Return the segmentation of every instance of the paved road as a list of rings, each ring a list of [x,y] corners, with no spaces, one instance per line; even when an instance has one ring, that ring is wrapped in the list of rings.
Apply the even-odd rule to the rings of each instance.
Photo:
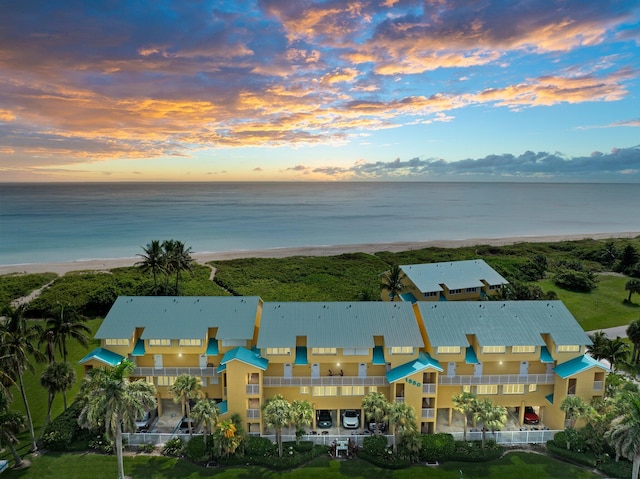
[[[627,337],[626,330],[628,328],[628,324],[623,326],[619,326],[610,328],[602,329],[591,331],[587,331],[587,334],[591,335],[598,331],[604,331],[608,339],[614,340],[618,337],[625,338]]]

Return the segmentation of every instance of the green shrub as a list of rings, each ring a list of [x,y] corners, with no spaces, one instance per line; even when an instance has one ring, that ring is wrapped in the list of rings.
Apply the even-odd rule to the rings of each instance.
[[[58,275],[54,273],[30,274],[14,274],[0,275],[0,310],[11,303],[15,299],[26,296],[35,290],[40,288],[55,279]]]
[[[153,443],[143,443],[138,446],[138,451],[142,453],[151,454],[156,450],[156,445]]]
[[[455,440],[451,434],[441,433],[435,434],[427,434],[422,436],[422,446],[420,460],[429,462],[436,461],[444,461],[451,457],[455,450]]]
[[[599,462],[597,468],[604,473],[609,477],[624,478],[628,478],[632,476],[632,463],[623,459],[618,462],[616,462],[609,457],[607,457],[605,461]]]
[[[185,446],[184,442],[181,438],[177,437],[171,439],[164,444],[162,451],[163,455],[176,457],[181,455],[184,451]]]
[[[589,271],[579,271],[571,269],[560,269],[553,278],[554,284],[566,290],[578,292],[589,292],[596,288],[597,282],[595,275]]]
[[[194,462],[198,462],[204,460],[207,456],[207,452],[204,443],[204,436],[193,436],[186,444],[184,452],[186,456]]]
[[[558,443],[554,437],[554,441],[548,441],[546,445],[547,449],[551,454],[551,455],[561,459],[567,460],[574,463],[591,467],[596,467],[596,459],[595,455],[588,453],[581,453],[566,449],[566,442]],[[556,437],[560,434],[561,433],[557,433]]]
[[[81,406],[79,402],[74,402],[61,414],[57,417],[46,427],[42,440],[43,446],[47,449],[59,451],[65,451],[70,449],[71,445],[75,440],[83,435],[83,429],[79,426],[77,418],[80,412]],[[89,433],[86,430],[85,434]]]
[[[364,438],[363,443],[362,451],[368,455],[373,456],[380,456],[386,454],[387,448],[387,437],[380,435],[367,436],[369,437]]]
[[[504,448],[496,443],[492,440],[487,440],[483,450],[481,441],[473,441],[469,442],[459,441],[455,442],[455,446],[453,454],[450,459],[463,462],[485,462],[495,460],[501,457],[504,452]]]
[[[272,441],[267,438],[256,436],[248,436],[246,440],[245,449],[245,455],[252,457],[262,457],[276,455],[277,453],[277,446]]]

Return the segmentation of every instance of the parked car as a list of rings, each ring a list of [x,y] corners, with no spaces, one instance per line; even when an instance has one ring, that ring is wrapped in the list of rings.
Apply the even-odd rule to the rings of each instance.
[[[148,430],[151,426],[156,416],[156,409],[148,411],[141,417],[136,419],[136,426],[138,431],[144,431]]]
[[[530,406],[526,406],[524,412],[524,423],[527,424],[539,424],[539,416],[536,414],[534,409]]]
[[[194,423],[192,419],[188,419],[185,417],[183,417],[180,423],[178,428],[178,432],[181,434],[189,434],[189,429],[191,426],[191,432],[194,433],[195,431],[195,427]]]
[[[317,425],[320,428],[328,428],[332,427],[332,419],[331,414],[329,410],[320,410],[318,414]]]
[[[360,424],[360,413],[356,410],[345,410],[342,416],[342,424],[344,428],[351,429],[357,429]]]

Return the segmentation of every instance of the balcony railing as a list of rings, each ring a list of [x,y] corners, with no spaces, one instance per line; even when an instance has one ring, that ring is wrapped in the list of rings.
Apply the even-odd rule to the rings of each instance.
[[[603,390],[604,385],[604,381],[594,381],[593,391],[594,390],[600,391]]]
[[[471,375],[439,376],[439,385],[466,385],[489,384],[555,384],[555,374],[540,374],[516,375],[483,375],[479,376]]]
[[[399,397],[395,397],[395,402],[398,403],[403,403],[405,402],[405,398],[403,397],[397,396]]]
[[[246,385],[246,394],[249,395],[256,395],[260,394],[260,385],[256,384],[250,384]]]
[[[436,384],[432,384],[434,383],[430,384],[423,384],[423,394],[435,394],[436,392]]]
[[[422,410],[421,417],[424,419],[433,419],[435,416],[435,408],[422,408]]]
[[[247,418],[250,419],[259,419],[260,417],[260,409],[247,409]]]
[[[130,376],[139,377],[145,377],[150,376],[154,377],[161,376],[172,376],[176,377],[182,374],[187,374],[191,376],[204,377],[214,377],[218,376],[217,372],[217,368],[213,367],[165,367],[161,368],[149,367],[136,367]]]
[[[350,376],[312,377],[285,377],[263,376],[263,387],[285,387],[289,386],[293,387],[308,386],[388,386],[389,384],[385,376],[370,376],[364,377]]]

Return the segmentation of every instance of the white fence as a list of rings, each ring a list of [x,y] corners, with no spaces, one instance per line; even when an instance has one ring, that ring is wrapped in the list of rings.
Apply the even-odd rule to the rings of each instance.
[[[488,431],[485,436],[487,440],[495,440],[497,444],[506,445],[531,444],[543,444],[553,439],[558,430],[522,430],[520,431],[501,431],[493,433]],[[478,431],[467,431],[467,441],[482,440],[482,432]],[[463,432],[456,432],[451,433],[456,441],[463,441]]]

